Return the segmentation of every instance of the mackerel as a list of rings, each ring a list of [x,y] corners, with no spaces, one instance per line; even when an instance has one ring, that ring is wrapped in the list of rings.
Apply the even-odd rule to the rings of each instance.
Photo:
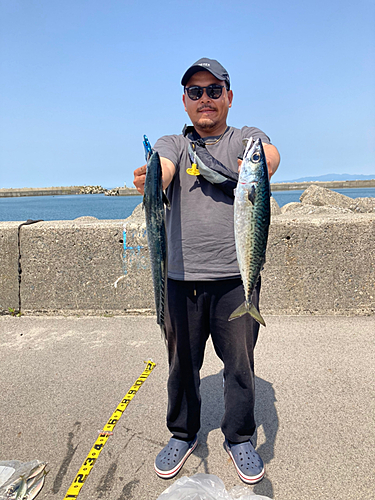
[[[43,475],[39,479],[39,480],[34,483],[28,490],[26,496],[25,495],[24,500],[31,500],[35,498],[38,494],[42,488],[44,484],[46,472],[44,471],[43,470]]]
[[[245,293],[245,301],[229,316],[230,321],[247,313],[265,327],[265,322],[258,310],[251,301],[253,292],[255,288],[265,261],[271,211],[270,206],[270,189],[268,169],[261,139],[259,138],[252,144],[252,139],[249,140],[246,147],[235,194],[234,209],[234,227],[237,258]]]
[[[24,476],[21,476],[21,482],[16,494],[15,499],[16,500],[23,500],[25,497],[27,490],[27,482]]]
[[[169,207],[169,203],[163,191],[162,180],[162,169],[158,152],[152,150],[150,145],[146,136],[144,142],[147,163],[143,202],[145,213],[148,247],[151,265],[157,320],[157,324],[160,326],[163,337],[166,341],[165,322],[165,307],[167,283],[167,240],[165,222],[165,214],[164,201]]]

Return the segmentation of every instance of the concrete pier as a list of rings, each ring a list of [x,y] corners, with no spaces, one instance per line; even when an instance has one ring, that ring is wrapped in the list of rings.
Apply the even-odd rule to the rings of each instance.
[[[201,373],[202,407],[198,446],[175,478],[168,480],[159,479],[153,471],[153,460],[171,437],[166,426],[168,362],[167,353],[154,317],[43,317],[29,316],[18,318],[0,316],[0,338],[1,450],[3,459],[48,461],[46,482],[37,499],[62,500],[102,429],[121,400],[144,369],[144,361],[152,358],[157,365],[122,415],[79,493],[78,500],[156,500],[162,492],[180,478],[198,473],[213,474],[222,479],[227,490],[243,486],[223,446],[224,438],[220,426],[224,410],[222,365],[209,340]],[[253,487],[254,493],[278,500],[373,500],[375,476],[374,378],[375,317],[313,316],[265,316],[267,328],[261,328],[255,352],[256,419],[258,426],[258,450],[265,464],[266,475],[262,482]]]

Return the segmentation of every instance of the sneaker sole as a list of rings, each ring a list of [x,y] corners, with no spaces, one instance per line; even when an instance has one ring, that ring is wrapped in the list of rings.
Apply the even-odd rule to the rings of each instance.
[[[242,481],[248,484],[254,484],[258,482],[263,478],[265,473],[265,469],[263,468],[261,472],[258,475],[254,476],[248,476],[244,475],[238,467],[232,454],[230,450],[226,446],[225,448],[231,459],[234,465],[239,476]]]
[[[168,479],[172,478],[176,475],[177,475],[180,470],[183,466],[185,462],[190,455],[195,449],[198,443],[198,439],[196,439],[196,440],[192,447],[188,449],[186,453],[181,460],[172,470],[168,471],[162,471],[156,467],[155,463],[154,465],[154,469],[156,473],[160,478],[164,479]]]

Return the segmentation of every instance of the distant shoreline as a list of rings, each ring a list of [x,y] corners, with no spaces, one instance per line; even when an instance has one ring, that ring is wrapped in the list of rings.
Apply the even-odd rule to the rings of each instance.
[[[375,179],[371,179],[369,180],[360,180],[338,181],[313,181],[299,182],[271,183],[271,191],[306,190],[310,185],[316,185],[327,188],[332,189],[359,188],[368,188],[375,187]]]
[[[371,179],[369,180],[332,181],[325,181],[287,182],[271,183],[271,191],[305,190],[311,185],[316,185],[327,188],[332,189],[359,188],[368,188],[375,187],[375,179]],[[81,194],[81,190],[88,186],[71,186],[67,187],[28,188],[0,188],[0,198],[11,197],[40,196],[74,195]],[[118,189],[118,196],[129,196],[140,195],[136,188],[129,188],[126,187]]]

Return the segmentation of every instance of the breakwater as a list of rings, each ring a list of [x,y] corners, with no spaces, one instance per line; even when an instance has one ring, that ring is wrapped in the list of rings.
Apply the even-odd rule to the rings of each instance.
[[[70,195],[79,194],[82,186],[71,186],[69,187],[60,187],[38,188],[14,188],[6,189],[4,188],[0,189],[0,197],[14,197],[37,196],[42,196],[65,195]]]
[[[144,217],[140,204],[127,220],[100,220],[90,217],[84,217],[71,221],[40,222],[19,227],[20,222],[0,222],[0,312],[9,314],[9,308],[27,314],[129,314],[151,312],[155,309]],[[265,268],[262,274],[261,308],[264,314],[319,314],[359,315],[375,313],[375,214],[333,211],[325,207],[304,205],[305,211],[297,210],[280,213],[273,211]]]
[[[321,187],[332,189],[359,188],[368,188],[375,187],[375,178],[370,180],[363,180],[341,181],[326,181],[328,182],[320,181],[303,182],[283,183],[271,183],[271,191],[303,190],[307,189],[309,186],[314,185]]]
[[[36,188],[8,188],[10,189],[2,188],[0,190],[0,198],[11,197],[43,196],[71,195],[84,194],[91,194],[93,186],[71,186],[69,187],[58,187]],[[115,188],[118,192],[117,195],[122,196],[126,196],[139,195],[138,191],[134,188]],[[93,192],[101,192],[111,191],[101,188],[102,191],[97,190]],[[99,186],[95,186],[95,188],[99,188]]]
[[[132,195],[139,196],[140,194],[136,188],[127,188],[123,187],[125,188],[119,188],[119,196],[134,196]]]

